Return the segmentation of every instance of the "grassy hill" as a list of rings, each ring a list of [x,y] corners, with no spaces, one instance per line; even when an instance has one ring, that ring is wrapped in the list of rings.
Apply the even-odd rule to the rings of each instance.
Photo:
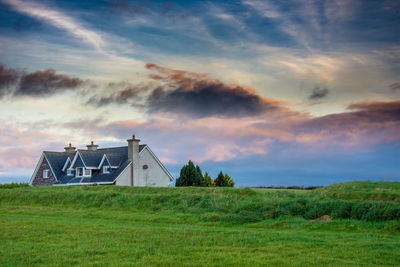
[[[400,183],[378,182],[350,182],[312,190],[298,190],[234,188],[139,188],[104,186],[78,187],[50,187],[0,186],[0,266],[25,265],[133,265],[163,265],[167,266],[186,265],[194,266],[209,265],[300,265],[400,265]],[[325,214],[332,216],[333,220],[325,222],[308,222]]]

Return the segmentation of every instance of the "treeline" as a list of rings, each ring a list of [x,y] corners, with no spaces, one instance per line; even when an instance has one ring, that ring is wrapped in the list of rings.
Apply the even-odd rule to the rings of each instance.
[[[180,177],[176,179],[176,184],[174,185],[178,187],[181,186],[196,186],[211,187],[215,186],[220,187],[234,187],[234,182],[230,176],[226,173],[223,175],[222,170],[214,180],[211,177],[206,171],[203,175],[201,170],[199,166],[194,164],[190,159],[188,164],[183,166],[180,172]]]

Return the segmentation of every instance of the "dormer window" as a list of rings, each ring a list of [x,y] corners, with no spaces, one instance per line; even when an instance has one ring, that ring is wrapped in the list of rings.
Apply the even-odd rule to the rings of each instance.
[[[91,176],[91,172],[93,172],[89,169],[84,169],[84,176]]]
[[[73,171],[71,169],[67,169],[67,176],[72,176],[73,175]]]
[[[110,166],[103,166],[103,173],[106,174],[110,173]]]
[[[50,170],[49,169],[45,169],[44,171],[43,169],[43,178],[47,179],[48,177],[49,179]]]
[[[82,177],[83,176],[83,172],[84,168],[83,167],[79,167],[77,168],[76,169],[76,176],[78,177]]]
[[[76,170],[76,177],[90,177],[92,173],[91,174],[91,169],[87,169],[83,167],[77,167]]]

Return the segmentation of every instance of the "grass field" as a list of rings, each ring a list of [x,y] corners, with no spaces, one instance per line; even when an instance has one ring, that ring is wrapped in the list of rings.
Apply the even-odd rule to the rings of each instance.
[[[239,188],[138,188],[103,186],[81,187],[46,187],[0,186],[0,266],[32,266],[59,265],[102,266],[106,265],[123,266],[210,266],[251,266],[267,265],[282,266],[306,266],[313,265],[336,266],[371,265],[400,266],[400,183],[351,182],[309,191]],[[333,220],[325,222],[307,222],[324,214],[332,215]]]

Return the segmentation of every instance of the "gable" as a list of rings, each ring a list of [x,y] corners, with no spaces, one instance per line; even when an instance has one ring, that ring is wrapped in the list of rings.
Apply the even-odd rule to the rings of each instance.
[[[98,169],[100,169],[101,170],[103,166],[110,166],[111,168],[111,165],[106,154],[104,154],[102,159],[98,167]]]
[[[63,167],[62,171],[65,172],[71,165],[71,159],[68,157]]]
[[[140,156],[140,154],[148,152],[151,157],[155,160],[157,164],[168,177],[169,177],[170,181],[173,181],[173,177],[172,176],[161,162],[148,146],[146,145],[139,154]]]
[[[31,178],[30,185],[33,186],[48,185],[52,185],[57,182],[57,180],[51,167],[50,163],[47,159],[44,153],[43,153],[38,163],[34,173]],[[49,170],[49,177],[44,179],[43,174],[44,170]]]
[[[84,162],[83,162],[81,157],[79,153],[78,153],[75,160],[74,165],[71,167],[75,169],[75,168],[80,167],[85,167],[85,166]]]

